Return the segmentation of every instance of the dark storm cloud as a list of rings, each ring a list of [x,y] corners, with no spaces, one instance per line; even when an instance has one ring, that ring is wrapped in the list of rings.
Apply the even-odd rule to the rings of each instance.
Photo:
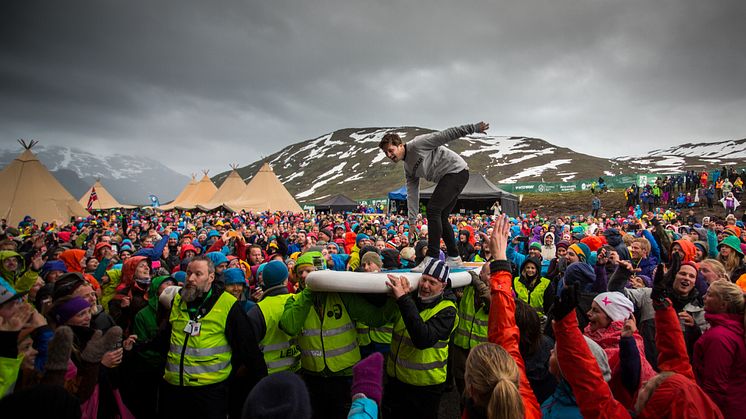
[[[186,174],[204,167],[223,171],[230,162],[245,164],[295,142],[346,127],[416,125],[437,128],[484,119],[491,121],[495,134],[539,136],[555,144],[598,155],[629,154],[688,141],[711,141],[746,137],[742,121],[746,100],[745,6],[743,1],[570,1],[530,1],[514,2],[474,1],[347,1],[157,2],[129,1],[15,2],[0,9],[0,134],[5,144],[18,137],[33,137],[49,143],[83,146],[96,151],[147,152]]]

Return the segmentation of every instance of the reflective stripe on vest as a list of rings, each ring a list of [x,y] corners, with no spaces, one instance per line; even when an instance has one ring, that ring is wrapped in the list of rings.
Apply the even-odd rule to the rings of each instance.
[[[370,332],[370,327],[365,324],[366,323],[360,322],[356,322],[357,339],[358,343],[361,347],[369,345],[371,343]]]
[[[488,320],[489,314],[485,306],[481,307],[475,314],[475,290],[473,286],[467,286],[461,299],[458,306],[459,323],[454,335],[453,344],[464,349],[470,349],[477,345],[488,341]]]
[[[320,297],[324,299],[322,314],[324,319],[319,318],[315,305],[309,308],[309,313],[306,318],[302,332],[298,338],[298,342],[301,350],[301,364],[303,369],[314,372],[320,372],[327,368],[332,372],[337,372],[351,367],[360,360],[360,353],[357,338],[357,332],[344,304],[338,293],[328,293]]]
[[[386,365],[387,374],[407,384],[418,386],[424,386],[440,384],[446,381],[448,353],[448,343],[451,336],[439,341],[431,347],[422,350],[415,348],[401,316],[394,327],[389,360]],[[444,309],[452,307],[455,311],[456,307],[453,301],[442,299],[438,304],[419,313],[424,323]],[[459,322],[457,315],[451,330],[452,334]]]
[[[231,348],[225,336],[225,331],[227,316],[236,299],[229,293],[223,292],[208,313],[198,320],[201,325],[199,336],[192,336],[183,331],[190,319],[186,304],[178,293],[175,297],[169,320],[172,328],[164,375],[165,381],[172,385],[181,386],[202,386],[221,382],[228,378],[232,370],[231,361]]]
[[[265,323],[265,328],[266,332],[264,338],[260,341],[259,346],[263,353],[264,359],[270,374],[288,370],[294,372],[298,370],[300,366],[300,352],[297,345],[297,339],[288,335],[279,328],[279,322],[284,310],[284,306],[288,299],[294,298],[294,294],[279,294],[281,295],[269,296],[258,302],[259,309],[261,310]]]
[[[515,277],[513,282],[516,295],[523,301],[529,304],[538,312],[539,316],[543,316],[543,300],[545,291],[551,282],[549,279],[542,277],[539,279],[539,283],[535,286],[533,290],[529,291],[527,287],[520,281],[519,277]]]
[[[393,323],[388,323],[383,326],[379,327],[370,327],[370,341],[381,344],[390,344],[392,340],[393,330]]]

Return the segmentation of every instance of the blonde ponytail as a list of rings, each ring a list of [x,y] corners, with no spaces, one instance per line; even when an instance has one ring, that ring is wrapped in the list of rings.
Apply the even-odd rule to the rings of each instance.
[[[524,408],[522,399],[518,388],[519,384],[519,370],[517,365],[510,355],[500,346],[493,343],[485,343],[477,346],[472,349],[467,359],[464,377],[467,393],[476,405],[485,408],[490,419],[506,419],[524,416]]]
[[[524,409],[521,396],[519,392],[517,384],[511,380],[503,378],[496,383],[493,389],[492,394],[487,407],[488,418],[493,419],[497,419],[520,418],[524,417]]]

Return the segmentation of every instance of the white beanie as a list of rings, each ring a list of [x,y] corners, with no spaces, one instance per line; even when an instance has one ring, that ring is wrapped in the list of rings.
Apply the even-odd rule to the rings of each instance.
[[[606,292],[597,295],[593,300],[608,316],[613,321],[623,321],[629,318],[634,311],[634,305],[625,295],[619,292]]]

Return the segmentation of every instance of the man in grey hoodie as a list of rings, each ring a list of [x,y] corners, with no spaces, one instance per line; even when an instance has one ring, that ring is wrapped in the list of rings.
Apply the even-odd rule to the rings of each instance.
[[[405,144],[396,132],[385,134],[378,146],[393,162],[403,161],[407,186],[407,200],[410,235],[410,240],[414,239],[415,225],[419,209],[419,182],[421,177],[437,184],[432,196],[427,205],[428,237],[427,257],[412,272],[422,271],[432,257],[438,259],[441,237],[446,245],[448,256],[446,261],[449,266],[462,266],[453,232],[448,219],[459,195],[469,180],[468,165],[460,155],[443,146],[448,142],[475,133],[483,133],[489,129],[489,123],[479,122],[416,137]]]

